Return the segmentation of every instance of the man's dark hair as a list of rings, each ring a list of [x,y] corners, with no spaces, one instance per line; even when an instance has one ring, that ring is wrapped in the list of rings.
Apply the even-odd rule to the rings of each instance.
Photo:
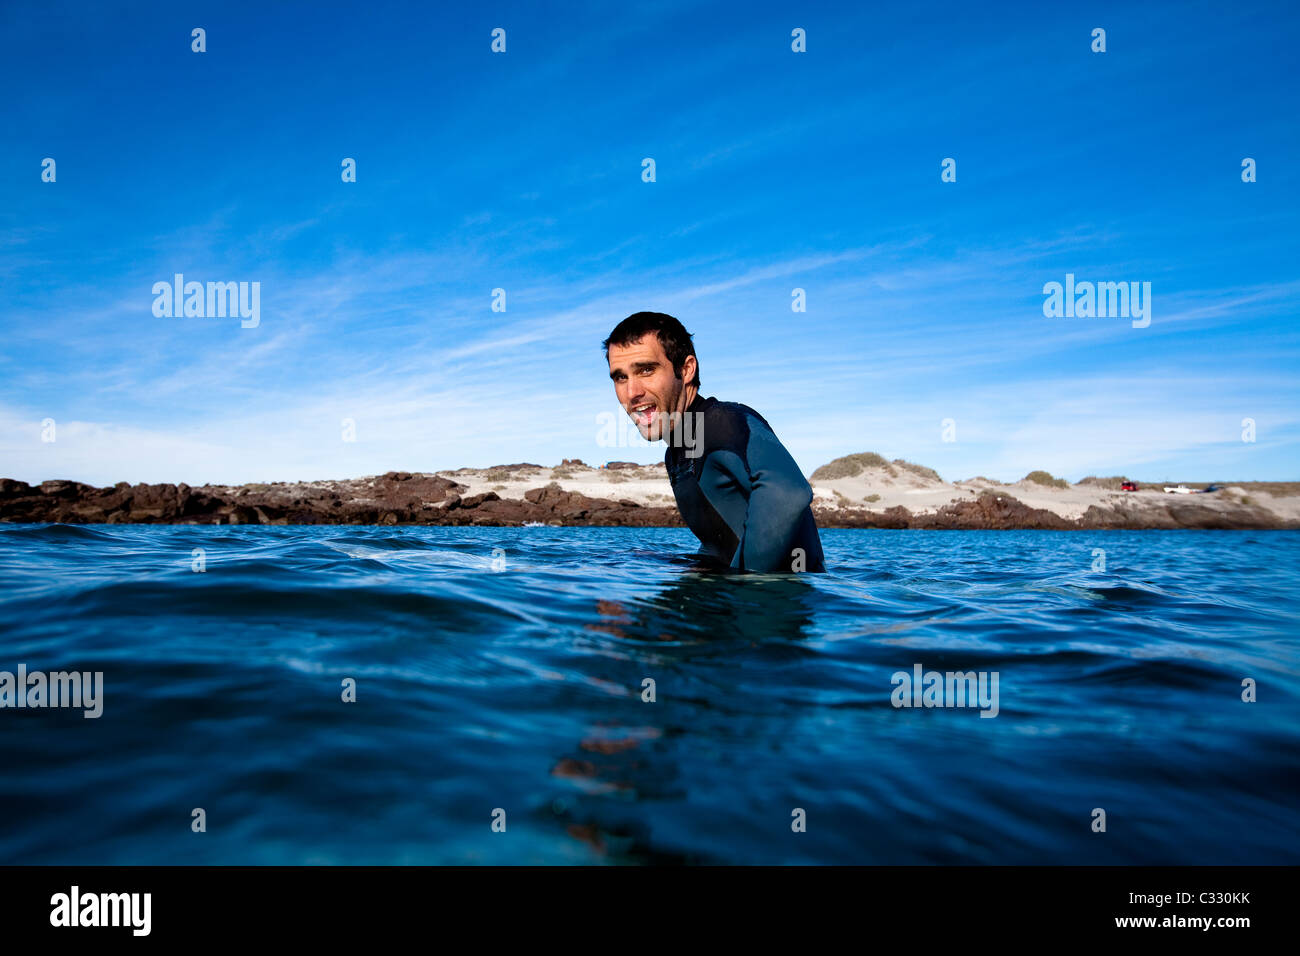
[[[607,359],[610,345],[625,346],[638,341],[648,332],[656,333],[659,341],[677,377],[681,379],[685,358],[695,355],[692,336],[677,319],[667,314],[655,312],[638,312],[627,317],[617,325],[602,345]],[[692,384],[698,389],[700,385],[698,358],[696,372],[692,381],[684,384]]]

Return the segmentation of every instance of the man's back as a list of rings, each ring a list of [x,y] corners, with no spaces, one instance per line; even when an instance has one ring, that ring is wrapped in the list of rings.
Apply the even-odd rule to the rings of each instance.
[[[763,417],[747,406],[697,395],[685,411],[694,418],[683,430],[686,443],[670,441],[665,463],[680,513],[711,559],[735,569],[763,572],[824,572],[824,557],[811,507],[812,490],[796,464]]]

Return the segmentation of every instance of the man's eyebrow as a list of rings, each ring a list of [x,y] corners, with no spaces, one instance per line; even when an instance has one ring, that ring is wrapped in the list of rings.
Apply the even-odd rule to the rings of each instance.
[[[655,360],[648,360],[634,363],[633,370],[653,369],[658,367],[660,363]],[[610,377],[614,378],[621,373],[621,369],[615,369],[610,372]]]

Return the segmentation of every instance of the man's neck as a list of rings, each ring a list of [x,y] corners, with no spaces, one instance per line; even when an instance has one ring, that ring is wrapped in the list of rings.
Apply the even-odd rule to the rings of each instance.
[[[666,443],[670,449],[675,447],[671,436],[675,433],[679,436],[683,434],[683,430],[688,427],[685,420],[689,408],[696,402],[698,395],[698,387],[694,385],[686,385],[680,395],[675,410],[670,417],[669,426],[661,432],[660,439]],[[691,423],[688,434],[695,434],[695,423]],[[682,442],[678,437],[678,447]]]

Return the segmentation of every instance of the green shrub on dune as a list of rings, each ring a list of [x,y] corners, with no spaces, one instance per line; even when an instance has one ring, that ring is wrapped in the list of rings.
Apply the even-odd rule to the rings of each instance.
[[[920,477],[937,482],[943,482],[938,473],[933,469],[906,461],[902,459],[895,459],[893,464]]]
[[[928,480],[942,482],[941,477],[932,469],[897,458],[891,462],[879,454],[867,452],[852,454],[838,458],[818,468],[811,475],[812,481],[827,481],[855,477],[861,474],[867,469],[873,468],[882,470],[891,478],[898,478],[900,469]]]
[[[1101,487],[1105,489],[1118,491],[1125,482],[1130,481],[1124,476],[1111,476],[1107,477],[1087,476],[1075,484],[1082,486],[1084,485]]]
[[[1039,470],[1035,470],[1026,475],[1022,481],[1035,483],[1050,487],[1064,488],[1068,488],[1069,484],[1066,480],[1054,478],[1049,472]]]
[[[811,475],[812,480],[832,480],[857,476],[867,468],[885,468],[891,475],[895,474],[888,461],[876,453],[858,453],[844,456],[818,468]]]

